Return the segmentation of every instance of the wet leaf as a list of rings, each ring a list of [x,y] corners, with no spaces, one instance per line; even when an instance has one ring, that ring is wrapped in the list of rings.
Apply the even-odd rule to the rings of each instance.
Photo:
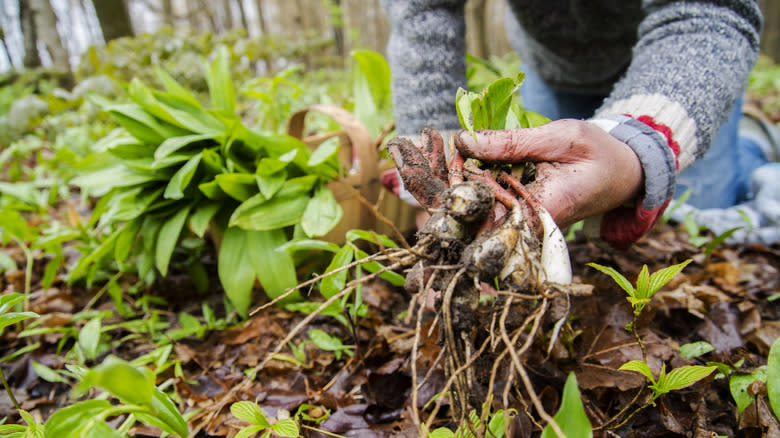
[[[591,423],[585,413],[577,383],[574,373],[570,373],[565,383],[560,407],[554,418],[564,434],[569,438],[589,438],[593,436]],[[553,438],[558,436],[551,426],[547,425],[543,431],[541,438]]]
[[[699,341],[697,342],[691,343],[680,346],[680,355],[687,359],[691,359],[699,357],[712,351],[714,351],[714,347],[707,342],[703,341]]]
[[[777,338],[772,345],[769,354],[767,364],[767,388],[770,405],[776,417],[780,418],[780,338]]]

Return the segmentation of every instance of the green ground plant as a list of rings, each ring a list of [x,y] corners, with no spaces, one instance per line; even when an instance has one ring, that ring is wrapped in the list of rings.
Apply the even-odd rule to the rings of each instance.
[[[272,433],[284,437],[299,437],[299,428],[297,423],[293,418],[280,419],[271,423],[262,410],[257,404],[246,401],[240,401],[232,404],[230,408],[231,413],[236,417],[251,424],[243,428],[236,435],[237,438],[247,438],[263,431],[262,438],[270,437]]]
[[[98,170],[71,181],[89,194],[102,196],[93,213],[92,224],[105,235],[99,247],[84,256],[71,272],[71,281],[90,274],[88,268],[112,255],[119,267],[134,258],[139,277],[151,284],[158,274],[165,276],[182,236],[193,235],[201,239],[208,230],[218,239],[218,271],[223,288],[235,309],[242,315],[247,315],[255,279],[272,299],[297,283],[293,258],[273,250],[295,236],[317,237],[326,234],[341,219],[341,209],[324,183],[340,176],[336,145],[329,143],[312,152],[301,142],[289,136],[259,134],[244,126],[235,111],[235,96],[229,69],[227,49],[223,49],[207,68],[212,110],[205,109],[194,96],[161,70],[157,73],[166,84],[166,92],[151,89],[135,79],[127,91],[133,103],[117,104],[102,100],[101,105],[123,126],[95,145],[95,153],[86,159],[101,163]]]

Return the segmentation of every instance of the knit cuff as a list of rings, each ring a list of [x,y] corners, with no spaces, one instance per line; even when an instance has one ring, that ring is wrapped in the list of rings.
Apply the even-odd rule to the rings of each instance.
[[[608,116],[589,120],[589,122],[601,128],[617,139],[629,146],[637,155],[644,171],[645,185],[644,199],[641,205],[648,210],[654,210],[666,200],[673,196],[676,182],[676,162],[674,153],[668,146],[667,139],[658,132],[646,124],[626,116]]]
[[[600,226],[600,237],[616,249],[624,250],[649,231],[663,212],[674,194],[676,178],[676,156],[668,145],[669,138],[648,125],[630,117],[613,115],[596,118],[587,121],[605,130],[614,137],[627,145],[637,154],[643,169],[645,181],[643,195],[638,199],[633,207],[619,207],[604,214]]]

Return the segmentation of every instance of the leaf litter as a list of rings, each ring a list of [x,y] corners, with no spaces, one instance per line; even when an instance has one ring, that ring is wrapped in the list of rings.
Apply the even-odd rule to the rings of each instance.
[[[79,312],[102,313],[101,348],[93,366],[108,352],[132,361],[167,344],[173,345],[169,359],[180,362],[180,375],[173,366],[161,371],[157,380],[171,382],[185,412],[193,413],[189,428],[201,430],[197,436],[234,436],[243,425],[225,409],[211,415],[227,393],[243,383],[236,399],[255,401],[270,418],[302,414],[305,436],[418,436],[411,403],[423,414],[433,410],[432,400],[448,385],[442,362],[439,332],[430,312],[423,313],[421,336],[417,344],[414,380],[411,360],[416,322],[405,318],[410,298],[409,293],[382,280],[371,280],[362,287],[368,314],[358,319],[353,330],[329,317],[317,316],[290,342],[302,351],[298,359],[288,346],[250,379],[245,372],[257,366],[306,315],[270,307],[243,322],[221,330],[214,329],[172,340],[128,324],[114,312],[114,304],[108,296],[93,300],[98,288],[71,287],[57,279],[48,290],[40,287],[44,264],[35,263],[29,308],[42,316],[36,327],[50,331],[20,338],[18,330],[6,329],[0,355],[5,356],[37,341],[42,346],[2,364],[5,374],[21,407],[43,420],[57,409],[71,404],[69,383],[44,381],[39,365],[58,371],[74,359],[64,356],[78,341],[78,332],[89,319]],[[621,290],[604,276],[585,266],[588,261],[613,266],[633,281],[644,263],[653,271],[692,257],[694,261],[652,300],[636,325],[647,348],[647,361],[656,376],[664,363],[668,369],[687,364],[722,363],[741,375],[765,366],[770,347],[780,332],[780,301],[768,299],[780,291],[780,248],[759,246],[720,246],[707,261],[679,228],[661,225],[626,253],[608,252],[581,238],[569,243],[575,283],[593,286],[592,293],[572,295],[570,314],[549,354],[545,341],[553,328],[549,322],[543,324],[544,339],[537,339],[524,354],[524,366],[545,409],[553,413],[560,402],[560,393],[569,371],[576,374],[587,414],[595,428],[606,424],[628,405],[634,408],[644,402],[643,379],[638,374],[616,370],[624,363],[642,358],[641,352],[625,325],[632,320],[631,309]],[[780,431],[766,399],[766,387],[756,386],[756,400],[740,417],[729,391],[728,379],[713,375],[693,386],[664,395],[656,408],[644,409],[618,429],[596,432],[609,436],[643,437],[692,432],[697,436],[772,436]],[[194,289],[184,281],[175,287],[165,282],[144,293],[166,300],[152,312],[146,312],[146,323],[159,322],[181,329],[180,313],[195,314],[202,325],[206,323],[200,311],[203,300],[224,318],[224,308],[217,290],[193,301]],[[516,388],[493,400],[495,407],[512,407],[519,413],[510,421],[514,436],[536,436],[539,432],[530,401]],[[356,348],[352,356],[318,348],[308,337],[309,330],[321,330]],[[686,359],[679,354],[679,346],[698,341],[708,341],[715,349],[698,358]],[[0,280],[0,291],[23,289],[24,273],[8,269]],[[453,406],[447,396],[438,396],[441,407],[430,428],[453,425],[448,412]],[[0,416],[16,417],[16,412],[4,394],[0,399]],[[1,251],[24,267],[23,255],[11,245]],[[134,429],[135,436],[159,436],[160,431],[147,425]],[[412,381],[422,382],[413,398]],[[133,282],[120,283],[124,289]]]

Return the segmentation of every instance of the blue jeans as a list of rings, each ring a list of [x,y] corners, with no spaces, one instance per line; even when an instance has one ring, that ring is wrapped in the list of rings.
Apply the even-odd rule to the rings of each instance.
[[[690,190],[691,194],[686,203],[698,208],[724,208],[744,202],[750,198],[749,185],[750,176],[757,167],[768,162],[761,149],[754,141],[738,136],[738,124],[741,117],[742,98],[740,98],[728,118],[715,137],[709,150],[691,166],[678,174],[675,198]],[[521,88],[521,95],[524,108],[541,114],[553,120],[564,118],[585,119],[592,117],[595,111],[602,103],[606,95],[573,93],[556,90],[544,83],[534,72],[526,70],[526,78]]]

